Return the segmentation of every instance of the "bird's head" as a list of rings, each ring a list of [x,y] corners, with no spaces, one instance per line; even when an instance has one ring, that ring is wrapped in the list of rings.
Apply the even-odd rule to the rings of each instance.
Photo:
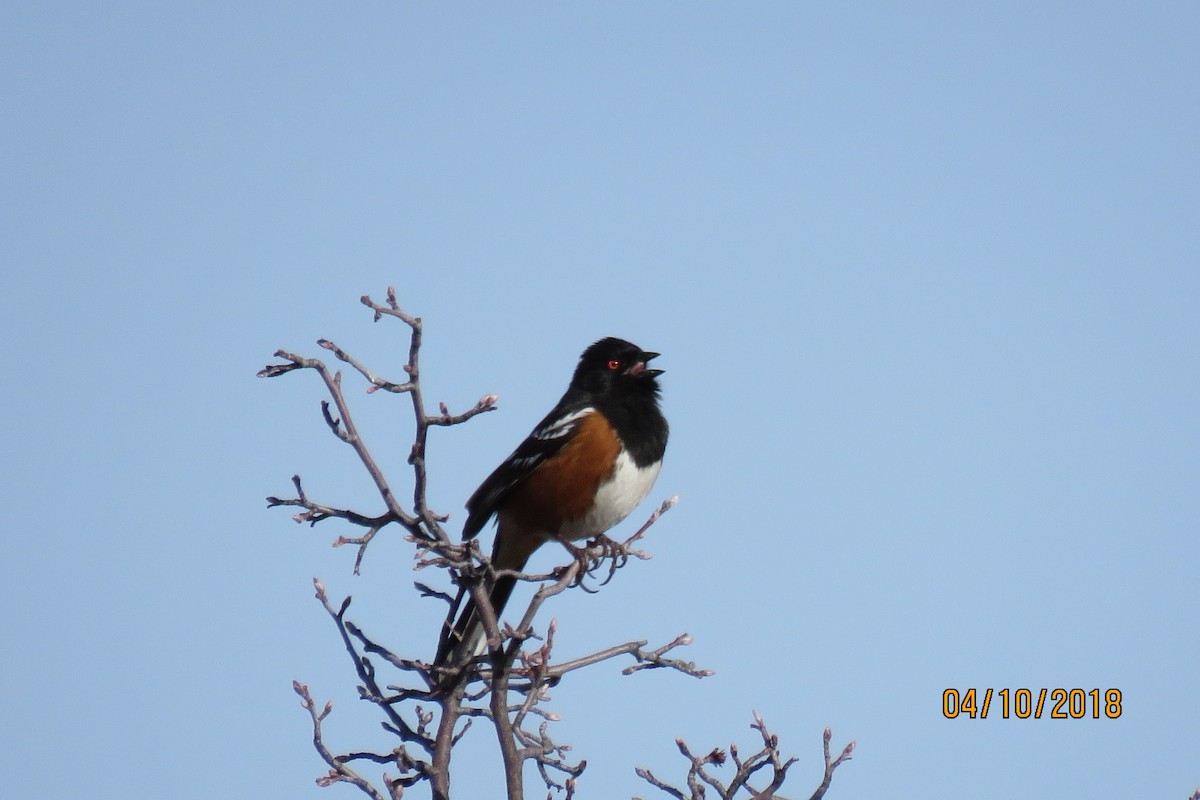
[[[629,342],[615,337],[607,337],[592,344],[582,354],[571,383],[572,387],[593,393],[602,393],[614,390],[648,392],[657,396],[659,389],[657,377],[665,371],[648,367],[648,363],[660,354],[646,351]]]

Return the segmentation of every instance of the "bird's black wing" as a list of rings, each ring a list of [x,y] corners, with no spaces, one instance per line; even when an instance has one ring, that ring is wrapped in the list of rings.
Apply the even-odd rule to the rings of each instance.
[[[571,401],[565,396],[561,402],[543,419],[509,457],[487,477],[467,501],[468,516],[463,528],[463,540],[472,538],[479,533],[510,492],[519,485],[540,465],[560,451],[573,436],[581,419],[595,410],[585,401]]]

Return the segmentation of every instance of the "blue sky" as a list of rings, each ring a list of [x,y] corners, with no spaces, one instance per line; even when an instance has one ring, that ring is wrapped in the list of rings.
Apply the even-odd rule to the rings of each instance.
[[[406,309],[426,318],[425,391],[459,410],[495,391],[501,410],[433,437],[431,502],[456,518],[467,495],[559,397],[581,348],[607,334],[659,351],[673,440],[653,499],[683,498],[649,537],[654,560],[633,565],[600,593],[558,602],[560,658],[634,638],[696,637],[689,656],[718,674],[705,681],[600,668],[555,690],[559,737],[589,761],[579,797],[654,796],[632,768],[682,777],[675,736],[700,749],[754,741],[748,726],[756,709],[800,760],[785,793],[803,797],[819,781],[821,729],[859,745],[828,797],[1184,797],[1200,784],[1196,567],[1200,562],[1200,269],[1200,11],[1194,3],[792,4],[283,4],[11,4],[0,13],[1,331],[12,355],[3,394],[5,719],[0,757],[10,797],[212,797],[350,797],[312,782],[322,771],[290,683],[296,677],[336,704],[328,735],[345,750],[386,742],[354,693],[350,666],[310,589],[319,574],[336,598],[352,592],[357,621],[400,651],[433,653],[438,610],[413,598],[410,548],[395,535],[374,544],[357,579],[332,523],[310,531],[263,507],[299,471],[313,497],[376,512],[379,504],[351,452],[323,430],[314,375],[253,379],[279,346],[316,356],[326,336],[393,377],[405,351],[399,326],[373,325],[356,298],[395,286]],[[944,688],[1120,688],[1124,714],[1117,720],[943,719]],[[408,438],[404,400],[354,392],[365,434],[401,489]],[[468,746],[481,767],[455,776],[463,796],[496,796],[491,742],[481,729]]]

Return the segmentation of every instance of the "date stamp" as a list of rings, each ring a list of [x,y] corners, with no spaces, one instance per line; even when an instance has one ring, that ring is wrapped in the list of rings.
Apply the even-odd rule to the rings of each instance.
[[[1078,688],[1032,689],[1025,688],[983,689],[970,688],[962,690],[947,688],[943,693],[942,713],[945,718],[954,719],[963,716],[973,719],[984,719],[998,711],[1001,718],[1038,719],[1045,717],[1052,719],[1118,719],[1122,713],[1122,692],[1115,688],[1104,690],[1097,688],[1086,690]]]

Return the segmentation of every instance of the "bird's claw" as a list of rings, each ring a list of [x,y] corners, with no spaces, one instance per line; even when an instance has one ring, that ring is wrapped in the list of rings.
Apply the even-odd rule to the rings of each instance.
[[[594,577],[605,561],[609,562],[607,574],[599,585],[604,586],[611,580],[616,570],[628,560],[629,552],[625,546],[604,534],[600,534],[588,540],[584,547],[577,547],[563,537],[558,537],[558,541],[565,547],[579,566],[578,574],[575,583],[590,592],[594,591],[583,585],[583,580],[589,576]]]

